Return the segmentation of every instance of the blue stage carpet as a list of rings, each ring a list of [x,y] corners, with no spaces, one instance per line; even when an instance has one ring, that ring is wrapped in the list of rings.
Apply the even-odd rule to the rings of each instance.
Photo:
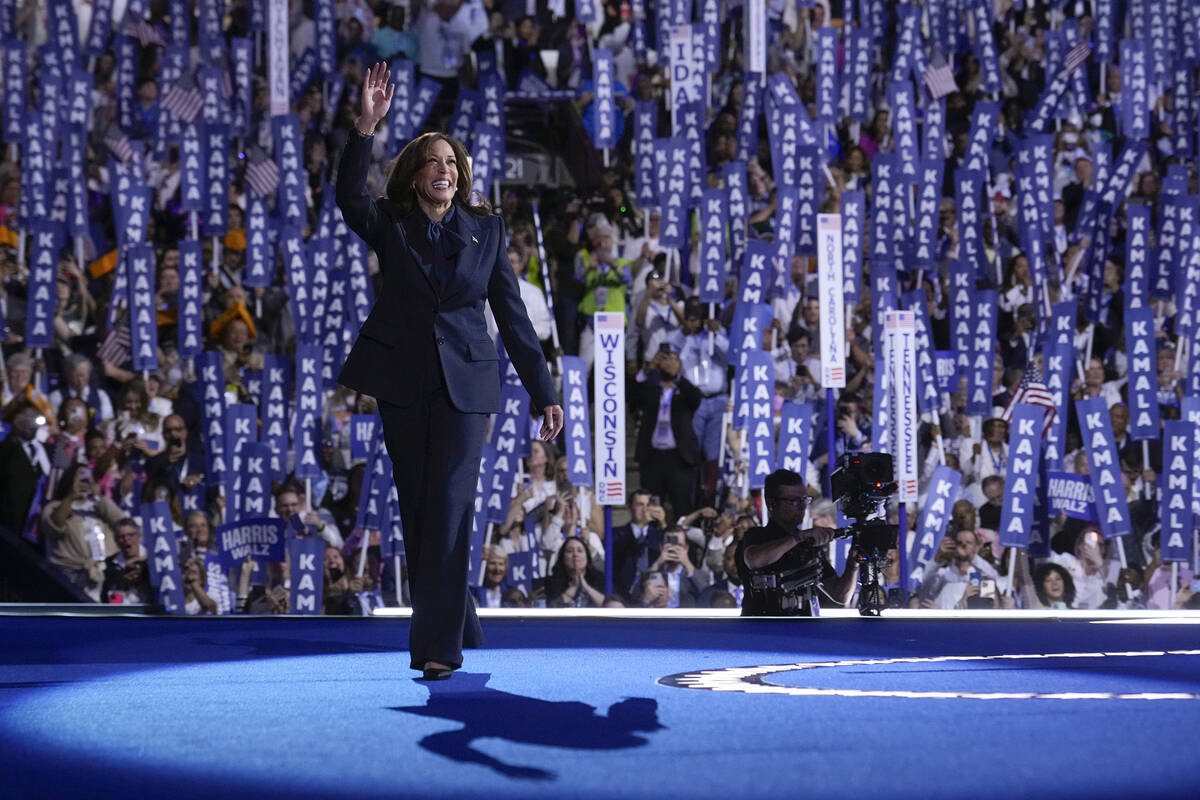
[[[467,652],[465,668],[447,682],[424,684],[407,668],[406,619],[151,619],[0,616],[0,797],[11,798],[437,797],[522,798],[821,797],[1006,798],[1197,797],[1200,789],[1200,626],[1123,621],[835,619],[784,621],[699,620],[485,619],[488,648]]]

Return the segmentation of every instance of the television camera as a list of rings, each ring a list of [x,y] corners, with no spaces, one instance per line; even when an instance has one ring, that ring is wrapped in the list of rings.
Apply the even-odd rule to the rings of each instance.
[[[883,505],[897,491],[893,457],[885,453],[848,452],[839,457],[838,468],[831,476],[832,498],[840,505],[843,515],[853,522],[837,531],[839,537],[850,536],[853,540],[860,564],[858,610],[862,616],[878,616],[886,603],[886,595],[881,582],[882,569],[888,564],[889,551],[898,545],[898,526],[887,523]]]

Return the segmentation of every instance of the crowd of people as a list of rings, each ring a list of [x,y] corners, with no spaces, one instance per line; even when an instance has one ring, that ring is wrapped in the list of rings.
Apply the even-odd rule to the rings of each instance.
[[[335,3],[337,81],[314,80],[292,103],[303,136],[305,239],[317,236],[368,65],[405,59],[443,87],[424,128],[448,131],[459,92],[479,84],[478,65],[492,59],[511,91],[540,85],[573,94],[528,102],[571,105],[568,116],[594,131],[593,47],[613,53],[620,142],[609,154],[589,147],[586,182],[557,186],[501,181],[492,198],[509,234],[508,255],[535,330],[557,378],[561,355],[593,356],[596,312],[626,313],[626,411],[631,434],[628,498],[606,549],[602,508],[590,487],[571,484],[564,445],[531,441],[503,524],[490,525],[474,591],[479,607],[738,607],[744,591],[733,561],[738,541],[762,516],[760,492],[747,489],[745,440],[730,424],[737,365],[731,356],[740,264],[730,263],[724,303],[701,303],[695,291],[700,235],[681,250],[660,245],[663,209],[638,205],[634,103],[657,102],[660,135],[670,132],[670,75],[651,3],[597,3],[597,20],[579,23],[571,4],[446,0],[413,4],[354,0]],[[1164,563],[1160,546],[1161,432],[1146,447],[1131,438],[1125,332],[1127,223],[1132,208],[1147,206],[1157,231],[1167,195],[1196,196],[1196,113],[1180,117],[1172,82],[1157,85],[1148,104],[1148,147],[1112,208],[1106,236],[1079,240],[1075,223],[1127,141],[1121,65],[1085,60],[1086,97],[1053,120],[1052,133],[1053,228],[1042,259],[1055,266],[1045,297],[1023,245],[1015,163],[1033,113],[1058,70],[1050,49],[1068,27],[1084,42],[1097,35],[1098,3],[1024,4],[999,1],[992,22],[1000,91],[988,93],[975,30],[950,39],[955,86],[945,98],[944,165],[933,267],[901,273],[902,290],[923,290],[933,350],[953,351],[950,277],[964,238],[953,175],[969,159],[974,106],[988,100],[1002,103],[996,131],[985,141],[988,198],[978,240],[991,271],[975,288],[997,290],[999,305],[990,412],[967,414],[967,379],[939,394],[939,408],[919,426],[920,500],[909,505],[902,541],[910,553],[934,468],[951,467],[962,486],[930,558],[900,575],[898,552],[886,574],[890,604],[926,608],[1195,608],[1193,565]],[[31,543],[84,596],[101,603],[154,603],[140,504],[165,500],[177,524],[187,613],[217,613],[211,570],[215,534],[232,502],[223,483],[206,477],[205,402],[194,366],[176,347],[181,285],[180,242],[195,234],[181,205],[179,141],[139,155],[153,201],[146,233],[153,250],[158,368],[134,369],[130,321],[113,296],[122,250],[110,184],[118,168],[112,143],[121,83],[112,41],[94,62],[87,158],[88,232],[58,255],[53,347],[31,349],[25,341],[31,253],[22,161],[0,163],[0,338],[3,354],[0,526]],[[1084,295],[1080,256],[1103,263],[1100,314],[1079,313],[1070,400],[1100,397],[1108,409],[1134,530],[1120,540],[1105,537],[1097,520],[1059,514],[1051,518],[1048,554],[1007,553],[998,536],[1009,454],[1008,404],[1039,375],[1048,304]],[[775,418],[789,401],[816,408],[805,478],[811,500],[804,524],[838,526],[827,478],[840,454],[875,447],[879,347],[869,259],[863,261],[859,302],[846,308],[846,386],[838,388],[834,418],[824,412],[816,258],[796,254],[770,302],[772,317],[760,345],[773,356]],[[381,553],[387,534],[357,525],[367,461],[352,445],[351,417],[377,412],[375,399],[332,386],[324,392],[319,478],[303,480],[292,475],[294,452],[273,490],[274,515],[325,540],[324,614],[348,614],[407,602],[405,579]],[[249,376],[270,356],[293,357],[302,323],[283,267],[266,287],[245,287],[249,158],[232,158],[228,231],[209,235],[202,226],[204,349],[221,353],[227,403],[259,403]],[[707,186],[721,187],[727,164],[746,166],[748,240],[774,241],[781,214],[766,115],[751,118],[759,148],[739,159],[738,144],[748,70],[744,4],[723,3],[703,136]],[[863,190],[872,209],[873,163],[898,151],[888,81],[902,26],[894,3],[880,3],[879,42],[871,72],[868,123],[841,114],[827,128],[822,211],[837,212],[843,192]],[[862,9],[819,0],[814,4],[766,2],[767,74],[784,76],[815,118],[819,30],[864,24]],[[1177,327],[1183,297],[1154,297],[1159,422],[1179,418],[1190,375],[1187,331]],[[138,41],[135,120],[123,136],[152,142],[165,124],[162,43],[170,31],[167,3],[152,3],[145,21],[159,34]],[[225,586],[234,612],[288,613],[289,564],[248,564]],[[255,68],[247,139],[231,142],[235,156],[272,141],[266,66]],[[8,40],[27,42],[32,66],[53,34],[51,19],[27,3],[16,16]],[[289,29],[293,62],[315,44],[314,4],[292,1]],[[1065,471],[1088,475],[1090,461],[1072,401],[1066,403]],[[367,186],[382,196],[393,146],[382,123]],[[232,3],[221,25],[227,39],[254,35],[250,4]],[[1178,45],[1174,57],[1195,86],[1196,66]],[[509,564],[527,553],[532,576],[519,577]],[[918,112],[937,102],[918,80]],[[30,101],[47,90],[30,67]],[[1194,35],[1200,19],[1180,11]],[[1200,236],[1184,245],[1200,255]],[[835,426],[833,454],[824,432]]]

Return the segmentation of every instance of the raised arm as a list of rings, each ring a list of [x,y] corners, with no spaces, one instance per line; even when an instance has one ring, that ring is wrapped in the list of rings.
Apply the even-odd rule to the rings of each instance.
[[[361,113],[355,124],[355,131],[348,136],[344,153],[340,163],[336,187],[336,199],[348,226],[370,246],[377,249],[382,225],[381,216],[376,201],[367,194],[366,179],[375,128],[389,110],[394,88],[389,82],[390,72],[384,63],[378,62],[367,71],[362,87]]]

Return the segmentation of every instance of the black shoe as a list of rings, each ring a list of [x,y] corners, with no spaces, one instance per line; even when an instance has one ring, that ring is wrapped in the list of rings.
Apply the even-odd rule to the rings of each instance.
[[[425,668],[423,672],[422,680],[429,681],[436,681],[445,680],[451,677],[453,670],[448,668]]]

